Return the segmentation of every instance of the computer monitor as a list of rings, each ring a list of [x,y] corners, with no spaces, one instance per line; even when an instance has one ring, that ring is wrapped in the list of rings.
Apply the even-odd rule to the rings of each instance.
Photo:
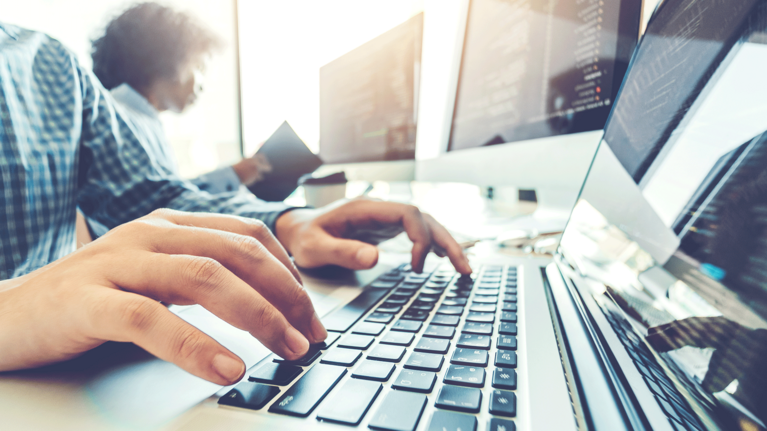
[[[322,170],[345,170],[351,179],[386,180],[413,180],[418,107],[422,36],[423,32],[423,13],[419,13],[403,23],[320,68],[320,156],[326,165]]]
[[[466,24],[457,40],[453,82],[446,84],[455,89],[455,97],[445,105],[442,122],[433,121],[419,133],[417,179],[433,181],[455,181],[494,186],[510,185],[527,188],[554,187],[568,190],[573,201],[602,134],[602,129],[638,38],[641,15],[641,0],[561,2],[542,1],[466,0],[457,22]],[[431,36],[424,45],[425,52],[437,43]],[[437,67],[425,62],[424,71]]]

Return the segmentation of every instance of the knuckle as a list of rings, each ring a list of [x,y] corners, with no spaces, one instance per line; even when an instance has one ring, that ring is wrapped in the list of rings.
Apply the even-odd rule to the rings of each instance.
[[[203,257],[195,257],[190,262],[186,271],[186,273],[192,284],[198,288],[209,289],[213,289],[217,287],[223,275],[224,268],[219,262],[211,258]]]
[[[201,334],[192,329],[188,329],[180,332],[174,345],[175,354],[177,359],[181,361],[192,361],[203,352],[205,351],[206,342]]]
[[[253,219],[247,220],[248,226],[248,230],[251,236],[260,239],[272,234],[271,232],[263,221]]]
[[[146,329],[151,325],[152,319],[157,311],[159,304],[147,298],[140,297],[130,299],[123,303],[121,313],[122,321],[130,330],[137,331],[142,331]]]
[[[405,211],[410,215],[412,216],[416,216],[417,217],[422,215],[422,214],[419,208],[413,205],[406,205]]]
[[[262,306],[254,309],[250,320],[256,327],[261,328],[270,328],[276,330],[279,328],[273,327],[274,323],[278,320],[277,312],[274,308],[267,306]]]
[[[148,216],[148,218],[164,218],[166,219],[178,214],[179,213],[178,211],[166,208],[160,208],[152,211]]]
[[[264,248],[262,244],[256,239],[252,237],[243,235],[235,235],[231,240],[231,245],[235,253],[248,256],[248,257],[260,260],[263,256]]]

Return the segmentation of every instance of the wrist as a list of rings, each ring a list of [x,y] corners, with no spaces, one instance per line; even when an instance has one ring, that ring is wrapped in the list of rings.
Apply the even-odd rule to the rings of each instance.
[[[292,250],[294,241],[297,236],[301,226],[310,218],[315,210],[307,208],[295,208],[287,211],[280,215],[275,222],[274,234],[283,246],[289,253],[293,254]]]

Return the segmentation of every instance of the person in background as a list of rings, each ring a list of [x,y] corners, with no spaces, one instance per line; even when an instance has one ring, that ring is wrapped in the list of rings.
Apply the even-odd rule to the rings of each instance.
[[[195,102],[203,88],[203,81],[206,65],[222,45],[218,37],[190,16],[159,4],[150,2],[135,4],[108,23],[102,35],[92,41],[93,72],[124,110],[126,118],[150,141],[157,155],[175,164],[172,152],[158,114],[165,111],[181,113]],[[265,157],[259,154],[243,159],[234,165],[221,168],[191,180],[199,188],[213,194],[236,191],[242,183],[247,186],[260,180],[272,169]]]

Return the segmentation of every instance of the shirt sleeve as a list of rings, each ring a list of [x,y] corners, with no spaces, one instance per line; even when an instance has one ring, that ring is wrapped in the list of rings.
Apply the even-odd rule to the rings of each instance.
[[[239,189],[241,182],[234,170],[231,166],[226,166],[200,176],[190,180],[194,184],[201,190],[207,191],[212,194],[216,194],[235,191]]]
[[[280,203],[264,202],[244,190],[214,195],[200,189],[189,181],[181,178],[175,168],[163,158],[155,156],[151,148],[122,116],[121,109],[91,72],[77,66],[82,94],[82,128],[79,148],[78,187],[77,201],[84,214],[111,229],[119,225],[145,215],[156,209],[167,208],[189,211],[231,214],[262,220],[273,232],[276,220],[283,213],[293,208]]]

